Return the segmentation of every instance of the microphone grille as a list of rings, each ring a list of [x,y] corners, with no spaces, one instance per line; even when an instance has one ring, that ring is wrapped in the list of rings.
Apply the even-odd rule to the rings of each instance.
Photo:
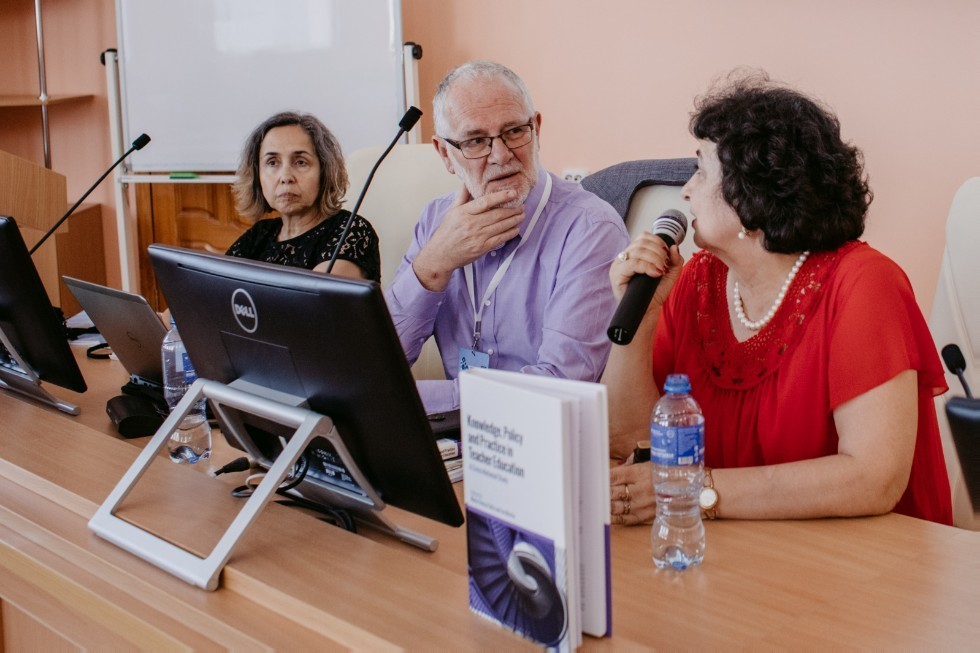
[[[963,354],[960,348],[955,344],[948,344],[942,348],[941,355],[948,369],[954,374],[960,374],[966,369],[966,362]]]
[[[141,149],[151,141],[150,137],[145,133],[143,133],[134,140],[132,144],[133,148],[137,150]]]
[[[404,131],[410,131],[418,121],[422,114],[421,110],[414,106],[410,106],[409,108],[403,116],[399,123],[399,128]]]
[[[670,237],[674,244],[679,245],[685,238],[688,226],[688,221],[684,213],[675,209],[667,209],[654,221],[651,231],[654,235]]]

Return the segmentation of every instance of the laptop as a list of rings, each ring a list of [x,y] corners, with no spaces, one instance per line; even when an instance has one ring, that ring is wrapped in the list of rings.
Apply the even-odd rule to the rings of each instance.
[[[64,281],[131,377],[133,384],[162,388],[161,343],[168,330],[157,314],[142,296],[118,290],[63,275]]]

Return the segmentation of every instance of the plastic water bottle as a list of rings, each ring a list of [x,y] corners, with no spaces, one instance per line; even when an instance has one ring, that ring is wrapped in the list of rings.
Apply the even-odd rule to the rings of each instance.
[[[211,429],[206,416],[206,400],[202,398],[183,419],[175,432],[171,434],[168,444],[169,457],[173,462],[193,464],[209,458],[211,450]],[[165,399],[171,412],[184,396],[188,388],[196,379],[196,375],[173,319],[171,319],[171,328],[164,338],[162,344],[162,361]]]
[[[653,410],[650,427],[651,460],[653,469],[653,481],[657,504],[657,511],[651,534],[653,560],[657,567],[681,570],[702,563],[705,545],[705,534],[700,512],[699,499],[703,483],[704,421],[700,408],[690,394],[690,381],[685,374],[672,374],[667,377],[663,394]]]

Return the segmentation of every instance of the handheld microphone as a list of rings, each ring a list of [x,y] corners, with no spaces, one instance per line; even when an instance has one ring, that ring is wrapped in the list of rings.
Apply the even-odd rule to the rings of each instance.
[[[118,158],[62,217],[53,225],[29,251],[31,255],[38,249],[77,208],[88,196],[105,178],[111,172],[130,154],[135,150],[139,150],[149,143],[151,139],[147,134],[143,133],[133,141],[131,147]]]
[[[961,349],[955,344],[947,344],[941,351],[941,355],[948,369],[959,378],[965,392],[967,398],[973,399],[973,396],[965,377],[966,361]]]
[[[640,323],[661,280],[644,274],[637,274],[630,279],[623,297],[614,314],[606,334],[614,344],[626,345],[631,342]],[[669,247],[680,244],[686,236],[688,221],[683,213],[674,209],[668,209],[654,221],[651,232],[658,237]]]
[[[325,272],[330,274],[338,255],[344,243],[364,197],[377,169],[404,133],[410,131],[422,115],[422,111],[411,105],[399,122],[399,130],[391,142],[373,166],[347,220],[343,231],[338,242],[333,251]]]

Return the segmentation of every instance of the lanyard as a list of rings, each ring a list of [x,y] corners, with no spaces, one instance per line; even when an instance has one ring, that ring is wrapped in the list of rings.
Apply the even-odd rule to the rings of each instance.
[[[468,290],[474,306],[474,326],[473,349],[478,349],[481,333],[482,315],[485,305],[496,289],[509,268],[512,261],[519,248],[528,240],[549,198],[553,183],[550,174],[545,171],[545,187],[542,195],[522,238],[514,249],[501,265],[491,279],[481,302],[477,302],[473,276],[472,263],[464,265],[464,274]]]

